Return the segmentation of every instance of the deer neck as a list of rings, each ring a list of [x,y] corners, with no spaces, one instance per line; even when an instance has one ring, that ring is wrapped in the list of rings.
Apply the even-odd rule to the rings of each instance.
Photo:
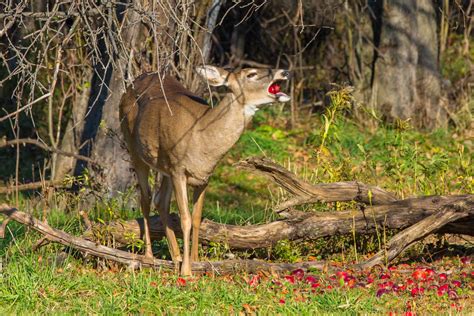
[[[236,97],[233,93],[227,93],[218,105],[207,111],[200,127],[202,133],[205,138],[212,141],[207,144],[214,154],[223,155],[236,143],[243,132],[248,121],[252,120],[250,116],[246,114],[246,104],[243,103],[241,98]]]
[[[237,123],[242,123],[242,113],[243,115],[243,121],[245,126],[251,120],[255,113],[259,110],[257,105],[247,102],[242,95],[237,96],[233,93],[227,93],[218,105],[208,112],[210,116],[216,118],[223,116],[226,118],[221,122],[227,124],[233,122]]]

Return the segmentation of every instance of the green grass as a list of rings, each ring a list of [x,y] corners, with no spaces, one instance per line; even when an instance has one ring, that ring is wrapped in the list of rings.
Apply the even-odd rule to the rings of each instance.
[[[310,313],[310,311],[330,312],[343,311],[351,312],[364,311],[375,311],[374,298],[369,297],[342,309],[336,307],[347,302],[356,301],[361,295],[357,293],[330,293],[320,296],[316,296],[306,304],[290,303],[283,307],[278,302],[280,297],[269,291],[267,286],[250,288],[243,279],[236,278],[230,282],[222,278],[204,277],[183,287],[176,285],[176,277],[153,271],[129,272],[97,272],[90,268],[84,267],[74,260],[68,259],[59,266],[49,262],[52,256],[40,257],[52,251],[46,248],[39,254],[28,254],[8,260],[16,263],[8,263],[2,275],[3,281],[0,290],[0,313],[29,313],[33,311],[40,313],[105,313],[109,314],[140,313],[226,314],[245,310],[244,305],[257,306],[260,312],[266,313],[285,312]],[[42,258],[41,263],[37,258]]]
[[[25,235],[23,229],[14,223],[11,227],[15,241],[10,236],[8,242],[2,244],[3,250],[8,243],[8,251],[2,256],[3,260],[0,288],[0,314],[50,314],[75,314],[79,313],[122,314],[209,314],[213,315],[234,314],[241,312],[257,312],[261,314],[294,314],[303,315],[326,314],[349,315],[364,313],[388,313],[388,311],[403,311],[408,303],[414,305],[413,310],[423,312],[438,312],[441,305],[449,312],[451,301],[445,297],[432,296],[419,298],[413,298],[408,295],[387,295],[377,298],[376,293],[378,287],[348,289],[344,285],[329,291],[311,293],[311,287],[304,284],[292,284],[280,279],[283,285],[276,285],[273,278],[261,278],[256,286],[250,285],[248,280],[253,276],[237,275],[224,277],[202,276],[193,280],[188,280],[185,286],[178,285],[177,276],[159,271],[144,270],[136,272],[116,269],[113,265],[110,269],[95,269],[91,263],[85,263],[70,256],[63,259],[58,258],[60,247],[56,245],[49,245],[34,253],[30,248],[37,235],[31,232]],[[472,305],[464,300],[455,302],[467,313],[472,309]],[[458,292],[464,295],[472,295],[472,291]]]
[[[35,252],[31,252],[31,245],[40,236],[32,232],[25,233],[24,227],[12,223],[9,227],[11,232],[1,244],[2,254],[2,265],[0,289],[0,313],[19,314],[35,312],[40,314],[51,313],[71,314],[76,313],[104,313],[111,314],[134,313],[224,314],[237,312],[250,308],[255,308],[264,313],[292,312],[296,313],[325,312],[347,312],[376,311],[374,304],[374,297],[368,296],[361,300],[361,293],[355,292],[340,293],[336,292],[315,296],[305,304],[291,301],[291,295],[277,294],[270,290],[271,281],[267,280],[262,286],[250,287],[245,276],[233,276],[230,283],[228,278],[204,276],[194,281],[189,281],[185,288],[176,284],[177,277],[164,272],[147,270],[136,272],[113,269],[107,270],[94,269],[91,263],[86,264],[69,256],[61,260],[59,255],[61,247],[57,245],[48,245]],[[66,230],[71,227],[67,221],[58,226]],[[288,304],[283,306],[278,302],[280,298],[286,298]],[[348,302],[355,303],[344,307],[338,307]]]
[[[286,195],[264,177],[235,168],[233,164],[243,158],[256,155],[268,157],[288,167],[301,177],[316,183],[355,180],[380,186],[403,197],[434,194],[465,194],[474,192],[474,170],[472,140],[464,138],[463,134],[449,130],[438,130],[431,133],[413,131],[407,126],[381,126],[371,132],[343,115],[344,109],[335,108],[333,113],[326,113],[326,120],[313,116],[292,132],[285,129],[285,118],[277,108],[269,108],[259,112],[253,128],[247,131],[218,167],[210,183],[206,200],[204,216],[219,222],[236,224],[263,223],[276,219],[271,208]],[[94,267],[96,261],[84,262],[71,256],[60,258],[61,246],[50,244],[33,253],[31,247],[40,235],[12,222],[8,227],[6,239],[0,241],[2,268],[0,272],[0,314],[48,313],[71,314],[79,313],[136,314],[229,314],[244,313],[313,315],[326,313],[333,314],[386,313],[391,310],[403,312],[407,301],[417,305],[416,311],[445,309],[449,314],[450,301],[434,295],[418,299],[388,296],[376,297],[376,288],[360,289],[336,288],[332,291],[312,293],[300,285],[286,285],[284,290],[274,288],[271,277],[262,279],[258,287],[249,286],[248,281],[251,276],[241,275],[222,277],[203,276],[182,286],[176,285],[177,276],[162,272],[148,270],[131,272],[112,266],[107,269]],[[354,246],[352,236],[326,238],[313,242],[296,242],[282,241],[272,249],[249,252],[235,252],[239,256],[291,262],[308,259],[321,258],[344,264],[353,260]],[[49,203],[48,221],[50,225],[80,236],[84,228],[79,215],[81,196],[75,198],[65,193],[57,193]],[[140,215],[129,207],[137,204],[133,192],[128,192],[117,199],[100,201],[89,213],[92,220],[105,222],[116,219],[130,219]],[[23,194],[19,205],[40,218],[45,205],[43,199]],[[377,237],[358,237],[355,246],[360,257],[379,250]],[[201,253],[209,261],[221,258],[229,251],[225,245],[213,244],[202,249]],[[340,210],[354,207],[353,203],[318,203],[311,207],[319,211]],[[165,242],[155,243],[158,257],[168,258]],[[473,306],[463,302],[464,312]],[[13,202],[8,196],[6,202]]]

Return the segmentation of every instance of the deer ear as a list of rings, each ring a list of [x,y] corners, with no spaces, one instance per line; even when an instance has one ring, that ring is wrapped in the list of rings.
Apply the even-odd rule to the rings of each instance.
[[[201,76],[208,81],[209,85],[214,86],[218,86],[227,85],[227,81],[228,73],[227,71],[221,68],[209,65],[202,65],[204,66],[200,66],[196,67],[196,70],[200,76]]]

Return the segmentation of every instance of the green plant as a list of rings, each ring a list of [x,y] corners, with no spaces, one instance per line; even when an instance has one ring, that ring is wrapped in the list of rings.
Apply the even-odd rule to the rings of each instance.
[[[272,252],[275,259],[286,262],[295,262],[301,258],[301,250],[297,243],[286,240],[281,240],[273,247]]]
[[[142,250],[144,245],[144,241],[137,236],[134,232],[127,232],[124,234],[124,238],[126,242],[127,248],[131,250],[133,252],[141,251]]]
[[[334,127],[337,120],[343,112],[344,110],[348,110],[352,107],[353,99],[352,95],[353,87],[347,86],[328,92],[327,95],[330,100],[330,104],[326,109],[326,113],[322,115],[323,123],[323,127],[321,131],[321,138],[319,146],[318,152],[320,152],[325,148],[325,144],[328,139],[337,139],[338,130]]]

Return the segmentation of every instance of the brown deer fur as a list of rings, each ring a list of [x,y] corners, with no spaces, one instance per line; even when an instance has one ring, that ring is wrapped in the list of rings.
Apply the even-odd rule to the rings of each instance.
[[[145,233],[146,255],[153,257],[150,240],[148,222],[152,197],[148,179],[150,169],[158,171],[164,176],[159,192],[155,195],[154,202],[160,213],[170,248],[171,256],[176,263],[182,260],[174,232],[167,224],[171,194],[174,190],[179,212],[183,232],[184,248],[181,271],[183,275],[191,275],[190,262],[198,260],[198,235],[205,190],[210,176],[218,162],[237,141],[259,105],[278,101],[285,102],[289,100],[288,96],[282,92],[270,93],[270,86],[289,77],[288,71],[264,69],[244,69],[237,72],[229,72],[223,69],[211,66],[197,67],[198,72],[213,86],[226,85],[230,90],[224,97],[218,106],[210,107],[202,99],[186,89],[174,78],[167,76],[162,78],[157,74],[145,74],[137,78],[133,85],[128,88],[121,101],[120,110],[121,128],[131,156],[132,164],[136,172],[141,194],[141,206],[145,221]],[[194,187],[192,219],[188,208],[187,184]],[[191,254],[189,249],[191,228],[193,232]]]

